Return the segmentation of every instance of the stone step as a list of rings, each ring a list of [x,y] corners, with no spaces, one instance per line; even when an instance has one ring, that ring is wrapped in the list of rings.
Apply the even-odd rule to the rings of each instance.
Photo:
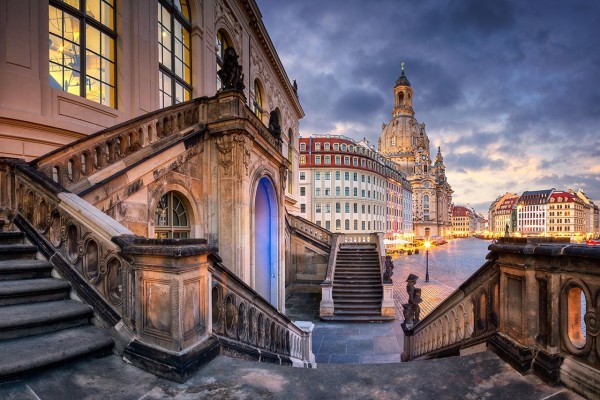
[[[342,322],[354,322],[358,323],[375,322],[390,322],[396,318],[392,316],[388,316],[390,317],[378,315],[378,316],[372,315],[374,316],[362,316],[342,315],[338,315],[334,314],[333,316],[320,317],[323,321]]]
[[[380,275],[379,271],[367,271],[357,270],[355,271],[343,269],[340,270],[336,269],[335,272],[335,276],[346,276],[367,277],[379,277]]]
[[[378,280],[379,278],[379,273],[377,272],[363,272],[359,271],[355,272],[349,272],[343,271],[341,272],[335,271],[335,279],[341,278],[344,279],[359,279],[374,280],[372,279]]]
[[[114,343],[108,331],[89,325],[81,327],[66,329],[46,334],[0,341],[0,354],[2,354],[2,361],[0,365],[0,382],[14,379],[60,363],[79,358],[96,354],[109,354]]]
[[[0,232],[0,245],[17,244],[23,244],[25,236],[23,232]]]
[[[42,278],[40,279],[10,280],[0,281],[0,306],[19,304],[34,302],[57,300],[68,299],[71,286],[69,282],[52,278]]]
[[[37,251],[37,247],[32,245],[26,244],[2,244],[0,247],[0,261],[6,260],[23,259],[34,259],[36,255]]]
[[[351,298],[345,298],[341,297],[343,298],[337,298],[335,302],[336,306],[339,304],[346,306],[346,305],[355,304],[369,304],[373,305],[374,304],[381,305],[381,298],[367,298],[361,299],[353,297]]]
[[[374,308],[366,309],[340,309],[337,307],[335,307],[334,315],[360,316],[376,316],[381,315],[381,310],[379,309],[372,309]]]
[[[333,285],[333,290],[340,289],[353,289],[357,290],[374,289],[381,289],[381,285],[380,282],[372,282],[374,283],[363,282],[347,283],[335,281]]]
[[[356,261],[348,262],[343,262],[337,261],[336,264],[336,268],[338,267],[342,267],[346,268],[355,269],[367,268],[372,269],[379,269],[379,263],[377,262],[354,262]]]
[[[377,310],[378,313],[380,313],[381,306],[381,302],[374,301],[367,303],[348,303],[339,301],[335,301],[335,313],[339,310],[357,310],[355,311],[365,310],[369,311],[373,310]]]
[[[84,304],[74,300],[59,300],[36,303],[20,304],[0,307],[0,340],[29,336],[80,326],[88,324],[92,314],[92,308]]]
[[[376,292],[356,292],[347,291],[349,292],[332,293],[333,300],[348,300],[352,299],[363,300],[371,300],[376,299],[381,300],[383,295],[382,291],[378,293]]]
[[[377,277],[371,279],[367,279],[363,277],[340,277],[336,276],[334,285],[360,285],[377,286],[381,284],[381,278]]]
[[[53,265],[46,261],[40,260],[6,260],[4,261],[0,261],[0,280],[27,279],[49,277]]]

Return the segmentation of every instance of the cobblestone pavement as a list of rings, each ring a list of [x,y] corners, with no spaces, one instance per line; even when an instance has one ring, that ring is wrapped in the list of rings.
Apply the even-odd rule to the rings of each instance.
[[[402,304],[407,302],[406,285],[406,277],[412,272],[420,277],[416,287],[422,287],[421,319],[429,313],[485,262],[489,241],[468,238],[452,240],[446,245],[430,249],[429,260],[430,282],[425,284],[425,253],[408,256],[401,256],[393,260],[395,266],[393,278],[394,284],[394,298],[396,306],[396,320],[388,323],[354,323],[324,322],[319,320],[319,305],[321,298],[321,293],[310,294],[296,293],[286,300],[286,314],[293,320],[305,320],[315,323],[313,334],[313,350],[318,364],[331,363],[371,364],[400,362],[404,336],[400,325],[403,320],[402,311]]]
[[[485,263],[490,241],[472,238],[452,239],[446,244],[442,246],[429,248],[429,272],[430,278],[429,283],[425,283],[426,269],[426,255],[423,250],[419,254],[403,255],[393,259],[394,267],[393,281],[394,285],[394,297],[398,319],[402,320],[402,304],[408,303],[408,297],[406,291],[406,278],[412,273],[420,277],[416,286],[422,288],[421,319],[431,312],[434,308],[450,295],[463,282]]]

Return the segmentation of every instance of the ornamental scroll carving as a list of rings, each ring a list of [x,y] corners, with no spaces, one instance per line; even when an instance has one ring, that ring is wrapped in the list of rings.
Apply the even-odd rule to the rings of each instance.
[[[281,165],[279,169],[280,175],[281,187],[282,193],[285,193],[286,190],[288,170],[285,166]]]
[[[225,175],[229,175],[233,161],[232,156],[233,140],[231,135],[223,136],[216,138],[215,142],[219,152],[218,157],[218,161],[219,165],[223,168]]]
[[[242,165],[245,176],[248,176],[251,156],[249,147],[250,145],[250,140],[245,134],[231,134],[216,138],[215,142],[218,150],[218,163],[223,169],[225,175],[228,176],[232,173],[232,167],[236,164],[234,160],[238,160],[241,172]]]

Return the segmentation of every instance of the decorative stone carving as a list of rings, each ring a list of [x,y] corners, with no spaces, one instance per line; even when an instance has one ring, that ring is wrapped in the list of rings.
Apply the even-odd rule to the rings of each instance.
[[[409,274],[406,282],[407,282],[408,303],[403,305],[404,322],[407,327],[412,327],[413,324],[419,322],[420,318],[420,308],[419,304],[422,302],[421,293],[421,289],[414,287],[419,277],[413,274]]]
[[[278,138],[282,137],[281,136],[281,132],[282,132],[278,114],[276,110],[274,110],[270,112],[269,123],[269,128],[268,128],[272,135]]]
[[[251,144],[247,136],[242,134],[233,135],[233,139],[238,145],[241,153],[242,163],[244,166],[244,172],[247,177],[249,173],[250,157],[251,153],[250,152],[250,148]]]
[[[383,283],[393,283],[392,279],[391,278],[393,274],[394,264],[393,266],[392,257],[390,256],[386,256],[384,267],[385,268],[383,278]]]
[[[245,87],[243,82],[244,78],[243,69],[238,60],[238,55],[233,47],[230,47],[225,50],[222,69],[218,71],[218,75],[223,84],[223,90],[232,90],[243,91]]]
[[[287,182],[287,173],[288,169],[284,166],[282,164],[279,169],[280,174],[281,188],[282,192],[285,193]]]
[[[218,157],[218,162],[224,170],[225,175],[230,175],[231,166],[233,165],[232,152],[233,144],[233,140],[231,135],[227,135],[216,138],[215,142],[219,152]]]

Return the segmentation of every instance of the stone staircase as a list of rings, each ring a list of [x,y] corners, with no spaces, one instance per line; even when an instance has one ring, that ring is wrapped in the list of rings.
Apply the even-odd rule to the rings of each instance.
[[[391,321],[395,317],[381,317],[381,306],[383,295],[379,258],[375,244],[353,245],[342,245],[337,253],[332,295],[335,306],[333,317],[323,318],[329,320],[355,322],[384,321]]]
[[[69,282],[51,277],[52,263],[36,259],[37,247],[26,243],[23,232],[0,232],[0,352],[2,361],[0,363],[0,382],[12,380],[32,372],[70,360],[90,355],[110,353],[114,343],[107,330],[91,326],[92,308],[78,301],[69,299],[71,287]]]

